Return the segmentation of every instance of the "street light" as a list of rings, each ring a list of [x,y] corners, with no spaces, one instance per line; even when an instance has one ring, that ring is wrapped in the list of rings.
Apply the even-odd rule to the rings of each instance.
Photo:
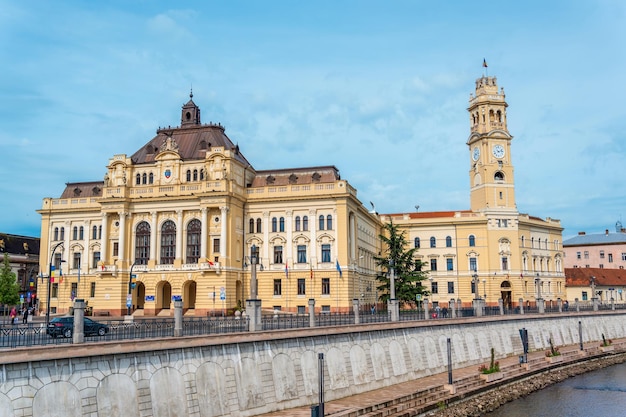
[[[53,264],[54,256],[56,251],[59,246],[63,245],[63,242],[58,242],[53,248],[50,259],[49,267],[49,271],[47,287],[47,295],[46,318],[46,325],[50,324],[49,323],[50,311],[51,293],[51,282],[52,278]]]
[[[478,286],[480,281],[476,269],[473,270],[472,281],[473,285],[474,283],[475,300],[479,300],[480,298],[479,294],[479,290]]]
[[[127,299],[127,315],[129,316],[131,315],[132,297],[133,281],[136,277],[137,276],[133,274],[133,269],[135,266],[137,261],[135,260],[131,266],[129,274],[129,281]]]
[[[485,302],[487,297],[486,290],[486,279],[483,279],[483,286],[484,292],[484,296]]]

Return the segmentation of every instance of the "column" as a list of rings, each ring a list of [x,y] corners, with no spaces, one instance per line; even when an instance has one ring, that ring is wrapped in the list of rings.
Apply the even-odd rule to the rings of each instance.
[[[261,255],[260,254],[259,264],[263,265],[263,260],[269,260],[270,255],[269,252],[269,234],[271,225],[270,224],[270,213],[264,210],[263,215],[263,244],[262,248],[263,248]],[[270,264],[266,261],[266,265]]]
[[[205,207],[201,209],[201,250],[200,257],[202,262],[206,262],[207,254],[207,250],[208,244],[207,240],[208,220],[208,209]]]
[[[183,210],[176,210],[177,218],[177,223],[176,244],[175,259],[183,261],[182,258],[183,236],[184,232],[183,217]]]
[[[158,230],[157,219],[157,212],[151,212],[151,223],[150,246],[150,253],[149,258],[156,261],[157,239]]]
[[[108,213],[102,213],[102,226],[101,249],[101,260],[106,266],[108,259]]]
[[[222,257],[224,260],[227,256],[226,248],[227,246],[227,215],[229,208],[225,206],[220,207],[221,215],[221,220],[220,243],[220,261],[223,262]]]
[[[90,260],[89,254],[90,256],[90,251],[89,251],[91,235],[92,231],[90,227],[90,223],[88,219],[84,222],[85,226],[84,245],[84,249],[81,254],[81,259],[80,264],[82,269],[83,265],[86,266],[85,270],[88,274],[89,270]]]
[[[125,238],[126,216],[126,212],[119,212],[120,223],[119,230],[119,249],[118,260],[121,268],[121,263],[125,258],[124,253],[125,255]]]
[[[293,216],[293,211],[289,210],[286,213],[285,219],[286,241],[287,239],[286,248],[285,258],[284,260],[286,264],[291,259],[293,266],[293,228],[292,224]]]
[[[310,222],[309,220],[310,230],[310,247],[309,249],[310,253],[309,260],[310,258],[311,269],[317,261],[317,259],[316,232],[318,224],[318,220],[316,217],[316,210],[310,210],[309,213]]]

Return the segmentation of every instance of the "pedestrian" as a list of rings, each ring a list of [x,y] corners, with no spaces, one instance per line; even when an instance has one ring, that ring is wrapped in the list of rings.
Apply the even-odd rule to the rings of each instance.
[[[439,305],[438,304],[435,308],[436,312],[436,318],[439,318],[440,317],[440,313],[441,309]]]
[[[373,316],[376,312],[376,308],[375,305],[372,305],[371,309],[371,313]]]
[[[27,324],[28,322],[29,310],[30,309],[25,307],[23,311],[23,315],[22,320],[23,320],[23,324]]]
[[[448,316],[448,311],[447,307],[444,306],[442,310],[443,318],[447,318]]]
[[[568,311],[569,305],[568,301],[566,300],[565,299],[564,306],[564,310],[567,311]]]
[[[11,324],[16,324],[17,311],[15,307],[11,307],[13,308],[10,311],[10,316]]]

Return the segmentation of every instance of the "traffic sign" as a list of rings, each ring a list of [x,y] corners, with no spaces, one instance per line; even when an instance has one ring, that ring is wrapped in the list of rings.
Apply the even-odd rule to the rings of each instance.
[[[132,305],[132,295],[128,294],[126,300],[126,305],[127,307],[131,307]]]
[[[220,290],[220,300],[222,300],[222,301],[226,299],[226,292],[224,287],[221,287]]]

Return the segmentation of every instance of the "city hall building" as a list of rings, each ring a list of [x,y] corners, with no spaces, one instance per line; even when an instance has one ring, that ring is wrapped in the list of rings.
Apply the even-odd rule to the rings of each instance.
[[[75,298],[84,299],[96,314],[171,315],[174,301],[181,300],[186,315],[222,315],[245,306],[245,300],[251,297],[251,278],[255,276],[263,309],[303,314],[314,299],[316,311],[346,312],[352,309],[354,298],[371,307],[379,296],[375,279],[378,272],[374,258],[385,252],[379,238],[384,223],[391,221],[400,225],[410,243],[420,249],[416,252],[429,267],[431,301],[442,306],[454,298],[467,306],[477,297],[495,305],[500,297],[506,306],[514,307],[520,299],[533,303],[538,295],[547,300],[565,297],[560,221],[519,214],[515,200],[511,140],[506,121],[506,100],[494,77],[480,77],[470,101],[470,135],[466,145],[469,152],[470,210],[442,212],[417,212],[381,215],[364,207],[353,188],[334,165],[257,171],[228,136],[221,124],[203,124],[193,97],[182,107],[180,127],[159,128],[154,137],[132,155],[118,154],[110,158],[103,181],[68,183],[61,197],[43,199],[40,268],[51,278],[38,290],[40,311],[67,312]]]

